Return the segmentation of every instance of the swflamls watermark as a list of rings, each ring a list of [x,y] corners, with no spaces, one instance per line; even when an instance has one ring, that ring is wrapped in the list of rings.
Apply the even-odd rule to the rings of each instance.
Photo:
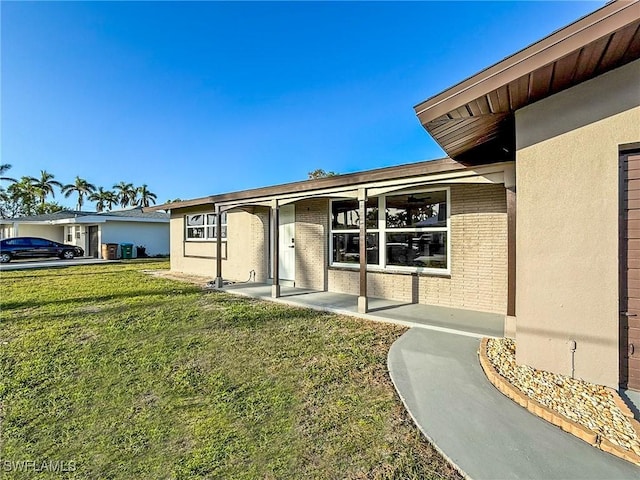
[[[48,472],[59,473],[72,472],[76,470],[76,460],[4,460],[0,460],[0,470],[6,472],[33,472],[37,473],[42,472]]]

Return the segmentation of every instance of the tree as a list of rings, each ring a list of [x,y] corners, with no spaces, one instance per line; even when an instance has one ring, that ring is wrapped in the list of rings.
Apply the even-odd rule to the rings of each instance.
[[[106,191],[105,194],[105,198],[104,200],[107,208],[110,212],[113,209],[114,205],[118,205],[118,198],[115,192],[111,191]]]
[[[13,217],[36,214],[36,200],[40,194],[32,183],[30,177],[23,176],[20,180],[15,182],[7,188],[5,196],[7,205],[4,208],[8,210],[7,215]]]
[[[155,204],[157,199],[157,195],[149,191],[147,184],[143,184],[142,186],[137,188],[137,192],[139,196],[137,203],[138,206],[143,207],[148,207],[152,204]]]
[[[92,184],[83,179],[78,176],[77,175],[73,184],[68,184],[62,187],[62,192],[65,196],[66,199],[74,193],[78,194],[77,209],[81,210],[84,203],[84,196],[92,194],[96,189],[95,185]]]
[[[122,181],[117,184],[113,186],[116,192],[117,197],[121,207],[125,208],[125,207],[136,204],[137,196],[138,193],[136,187],[135,189],[132,183],[127,183]]]
[[[0,218],[10,218],[13,216],[12,213],[16,207],[16,203],[9,193],[0,184]],[[9,177],[4,176],[6,173],[12,166],[11,164],[0,164],[0,181],[8,181],[14,183],[16,182],[16,179]]]
[[[53,213],[64,210],[65,208],[56,202],[45,202],[44,204],[40,204],[36,205],[36,214],[48,214]]]
[[[96,202],[96,211],[101,212],[107,208],[110,210],[113,208],[113,205],[118,203],[117,198],[115,193],[109,190],[105,191],[102,186],[97,189],[97,190],[89,195],[89,200]]]
[[[326,171],[323,169],[317,169],[312,171],[308,172],[308,178],[311,179],[316,179],[330,177],[338,175],[336,172],[330,171]]]
[[[54,187],[62,188],[62,184],[54,179],[54,175],[50,173],[45,170],[41,170],[40,174],[40,178],[33,177],[29,177],[29,179],[36,190],[38,196],[40,200],[40,205],[44,207],[46,196],[50,194],[55,197]]]
[[[0,164],[0,181],[8,181],[12,183],[16,183],[17,181],[16,179],[9,177],[4,176],[7,171],[12,168],[12,164]]]

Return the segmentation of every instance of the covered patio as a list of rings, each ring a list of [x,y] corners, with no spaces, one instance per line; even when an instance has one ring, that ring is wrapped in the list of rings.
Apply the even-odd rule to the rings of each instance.
[[[346,294],[285,286],[280,286],[280,295],[276,299],[272,295],[272,284],[255,283],[240,283],[225,285],[224,290],[229,293],[278,302],[290,305],[358,317],[373,321],[391,323],[411,327],[417,327],[475,337],[504,337],[504,315],[499,314],[431,305],[401,302],[382,298],[368,297],[368,313],[358,312],[358,296]]]

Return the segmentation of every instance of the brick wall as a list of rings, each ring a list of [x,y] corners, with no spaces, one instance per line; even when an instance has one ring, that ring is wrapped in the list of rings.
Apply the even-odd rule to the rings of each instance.
[[[295,225],[296,250],[295,283],[297,287],[314,289],[322,291],[326,290],[326,268],[328,261],[328,199],[312,199],[297,202],[295,207],[296,227]]]
[[[451,276],[421,275],[375,272],[368,272],[368,295],[374,297],[389,298],[405,302],[413,302],[502,313],[506,313],[507,287],[507,236],[506,197],[503,185],[451,185]],[[296,202],[296,287],[326,290],[357,295],[359,287],[357,270],[327,268],[329,258],[328,245],[328,199],[313,199]],[[251,269],[255,270],[257,282],[266,282],[269,276],[268,209],[259,208],[250,213],[237,210],[229,213],[229,240],[223,263],[223,275],[226,280],[245,281]],[[175,215],[171,222],[172,269],[215,276],[215,242],[183,242],[183,226],[182,215]],[[193,253],[206,258],[189,258]]]
[[[474,185],[455,185],[451,187],[451,242],[451,275],[447,277],[432,275],[413,275],[371,272],[367,275],[369,296],[395,299],[399,301],[413,302],[501,313],[506,313],[507,289],[507,229],[505,188],[501,185]],[[328,273],[328,290],[358,295],[358,272],[345,269],[330,269]]]

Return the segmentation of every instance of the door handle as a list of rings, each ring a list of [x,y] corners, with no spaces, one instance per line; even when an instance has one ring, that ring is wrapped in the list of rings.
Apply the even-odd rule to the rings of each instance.
[[[295,248],[295,246],[293,245],[289,245],[289,248]]]
[[[635,351],[635,349],[634,344],[629,344],[628,349],[628,356],[630,356],[634,355]]]
[[[634,313],[631,313],[627,311],[628,312],[620,312],[620,315],[628,317],[635,317],[638,315]]]

